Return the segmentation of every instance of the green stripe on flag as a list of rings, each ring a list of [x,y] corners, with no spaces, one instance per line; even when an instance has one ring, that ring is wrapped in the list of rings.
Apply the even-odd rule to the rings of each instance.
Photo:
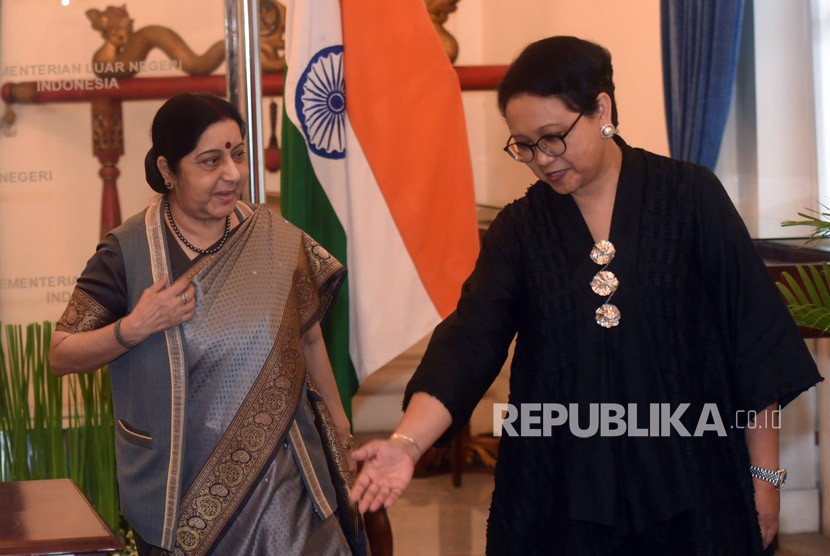
[[[326,194],[317,178],[309,158],[306,143],[301,133],[290,120],[283,109],[281,138],[282,152],[280,205],[283,216],[295,225],[309,234],[345,266],[347,259],[345,231],[336,215]],[[327,349],[342,402],[347,415],[351,421],[351,400],[359,386],[355,371],[349,355],[349,295],[348,284],[344,282],[335,303],[322,327]]]

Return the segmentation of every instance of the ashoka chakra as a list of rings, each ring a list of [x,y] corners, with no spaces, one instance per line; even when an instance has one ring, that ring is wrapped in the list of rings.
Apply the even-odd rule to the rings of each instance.
[[[346,112],[342,45],[335,45],[323,49],[314,55],[300,78],[296,93],[296,111],[303,131],[311,151],[319,156],[338,159],[345,157]]]

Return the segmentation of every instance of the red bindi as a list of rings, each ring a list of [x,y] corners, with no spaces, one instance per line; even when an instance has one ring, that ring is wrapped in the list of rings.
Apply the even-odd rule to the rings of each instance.
[[[232,145],[231,146],[231,142],[226,142],[225,144],[225,148],[228,149],[230,149]]]

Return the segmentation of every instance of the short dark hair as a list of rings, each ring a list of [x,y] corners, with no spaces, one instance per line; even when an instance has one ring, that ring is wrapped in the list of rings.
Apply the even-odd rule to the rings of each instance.
[[[602,92],[608,93],[612,104],[611,123],[618,127],[618,118],[613,79],[613,71],[610,52],[601,45],[571,36],[555,36],[534,42],[525,48],[509,67],[498,89],[498,108],[504,117],[507,103],[518,94],[529,94],[542,97],[557,96],[571,111],[592,114],[598,109],[597,96]]]
[[[177,172],[181,159],[195,149],[204,131],[215,123],[226,120],[232,120],[236,122],[243,137],[245,136],[245,123],[237,108],[225,99],[206,93],[183,93],[168,99],[157,112],[152,123],[151,134],[152,146],[145,158],[145,176],[147,182],[153,190],[163,194],[167,192],[164,179],[157,167],[158,157],[165,157],[171,171]]]

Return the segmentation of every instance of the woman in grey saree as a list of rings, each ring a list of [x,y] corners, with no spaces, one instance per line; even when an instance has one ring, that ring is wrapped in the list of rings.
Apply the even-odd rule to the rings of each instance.
[[[51,348],[55,373],[89,372],[109,362],[116,424],[116,449],[121,510],[134,529],[141,554],[349,554],[366,548],[354,534],[355,523],[343,493],[348,480],[349,425],[339,400],[320,331],[320,322],[334,299],[345,272],[341,265],[310,237],[264,207],[252,207],[237,200],[248,178],[240,116],[226,101],[206,95],[188,94],[172,98],[158,111],[153,130],[154,148],[148,153],[147,180],[163,196],[106,236],[89,262],[57,327]],[[183,132],[170,129],[175,124],[195,136],[195,144],[176,145],[183,157],[164,144]],[[338,517],[349,522],[347,539]]]

